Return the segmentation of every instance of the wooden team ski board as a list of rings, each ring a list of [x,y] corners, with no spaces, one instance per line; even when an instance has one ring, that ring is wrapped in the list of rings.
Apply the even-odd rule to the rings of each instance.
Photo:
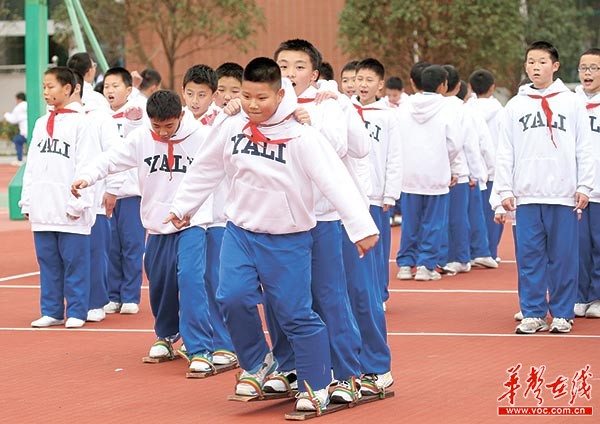
[[[321,413],[321,415],[317,415],[316,411],[296,411],[285,414],[285,420],[294,420],[298,421],[312,419],[324,415],[330,414],[358,406],[363,404],[386,399],[394,396],[394,391],[388,389],[382,397],[378,395],[364,396],[357,402],[353,404],[334,404],[330,403]]]
[[[283,393],[263,393],[262,395],[252,396],[232,395],[228,395],[227,400],[231,401],[242,402],[268,401],[272,400],[283,399],[294,399],[297,392],[294,390],[289,392]]]
[[[149,363],[153,364],[172,361],[180,358],[178,355],[175,354],[162,357],[157,358],[148,356],[143,357],[142,360],[143,363]]]
[[[188,371],[186,374],[186,378],[204,378],[219,374],[227,371],[232,370],[238,367],[238,363],[237,362],[225,365],[214,365],[215,369],[214,371],[204,372],[192,372]]]

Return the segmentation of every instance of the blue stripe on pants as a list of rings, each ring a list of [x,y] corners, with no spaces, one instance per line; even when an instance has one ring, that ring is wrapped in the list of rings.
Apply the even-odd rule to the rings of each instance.
[[[49,316],[58,319],[63,319],[65,314],[64,298],[67,304],[66,313],[67,318],[75,318],[86,320],[88,311],[90,282],[90,237],[86,235],[58,232],[34,231],[34,241],[38,263],[40,267],[40,279],[41,287],[40,302],[42,315]]]
[[[578,291],[576,299],[576,303],[587,303],[600,300],[600,204],[595,202],[590,202],[587,208],[582,211],[582,218],[579,222],[579,268]]]
[[[504,224],[498,224],[494,222],[495,211],[491,207],[489,200],[493,185],[493,181],[487,181],[487,189],[481,192],[482,196],[482,206],[484,214],[487,230],[490,253],[494,260],[498,255],[498,247],[504,227]]]
[[[489,248],[489,240],[488,240],[486,224],[482,206],[482,193],[478,184],[474,187],[469,189],[468,213],[469,223],[470,253],[470,259],[492,256]]]
[[[469,183],[459,183],[450,189],[449,197],[448,228],[447,235],[444,239],[441,250],[442,265],[452,262],[457,262],[466,263],[470,261],[469,231],[468,208]]]
[[[98,214],[94,225],[91,230],[90,239],[91,253],[90,272],[91,276],[90,285],[90,292],[89,309],[100,309],[109,302],[108,293],[108,254],[110,247],[110,222],[106,215]]]
[[[305,380],[315,391],[324,388],[331,382],[331,362],[327,328],[321,319],[312,309],[312,299],[310,285],[311,256],[310,252],[312,241],[309,232],[279,235],[264,234],[247,231],[229,222],[223,239],[219,288],[217,292],[217,301],[222,311],[241,365],[243,369],[253,372],[260,366],[269,349],[265,339],[257,306],[262,300],[258,287],[262,285],[266,301],[272,308],[276,319],[293,346],[296,357],[296,367],[300,385]]]
[[[390,216],[390,212],[384,212],[382,207],[371,205],[369,211],[380,233],[380,238],[379,240],[373,249],[378,271],[378,281],[381,293],[381,297],[384,302],[389,299],[389,293],[388,289],[389,281],[389,264],[391,235]]]

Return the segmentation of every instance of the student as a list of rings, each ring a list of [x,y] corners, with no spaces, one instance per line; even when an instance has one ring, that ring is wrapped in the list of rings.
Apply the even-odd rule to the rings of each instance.
[[[143,258],[146,234],[140,215],[141,192],[138,182],[138,171],[134,168],[118,174],[121,179],[121,185],[109,188],[109,193],[117,198],[114,209],[110,218],[111,228],[111,238],[109,254],[109,277],[108,282],[109,302],[104,308],[105,313],[138,314],[141,294]],[[136,128],[142,125],[142,118],[135,121],[129,119],[130,109],[141,106],[137,100],[129,100],[132,90],[132,78],[130,72],[120,66],[107,70],[104,79],[104,94],[110,106],[112,118],[124,143],[125,137]]]
[[[44,98],[51,111],[37,120],[32,135],[28,161],[23,178],[23,189],[19,204],[25,217],[31,222],[37,258],[40,268],[41,295],[40,300],[42,317],[32,322],[31,327],[46,327],[64,324],[68,328],[78,328],[83,326],[87,317],[90,285],[90,233],[95,218],[94,189],[84,190],[78,200],[69,195],[69,184],[83,165],[90,162],[99,153],[98,144],[91,139],[88,124],[80,104],[70,100],[75,88],[75,78],[72,71],[64,67],[54,67],[44,73]],[[67,302],[65,323],[65,297]]]
[[[182,91],[182,95],[185,105],[184,109],[190,112],[196,120],[200,120],[203,125],[211,125],[219,110],[210,110],[211,105],[216,96],[218,79],[214,70],[206,65],[194,65],[186,71],[183,80]]]
[[[217,299],[224,314],[243,371],[236,386],[236,394],[254,396],[262,392],[265,378],[277,369],[277,362],[267,346],[256,304],[261,303],[260,284],[263,288],[266,301],[272,307],[279,324],[294,346],[298,381],[307,386],[307,391],[299,392],[296,410],[312,410],[325,408],[328,402],[328,387],[331,381],[330,349],[327,329],[312,307],[310,279],[310,260],[311,237],[309,231],[316,223],[313,208],[313,184],[330,199],[342,217],[348,231],[362,255],[375,244],[377,230],[365,209],[356,208],[360,196],[343,166],[329,145],[315,129],[300,124],[291,116],[298,104],[290,80],[282,80],[279,66],[272,59],[256,58],[245,67],[242,89],[242,106],[244,113],[229,117],[214,127],[209,137],[211,141],[197,156],[173,203],[168,220],[178,226],[185,225],[185,216],[197,209],[210,195],[215,186],[226,176],[230,181],[226,213],[228,221],[221,252],[221,274]]]
[[[404,87],[402,79],[398,77],[393,76],[393,77],[388,78],[385,84],[385,96],[384,98],[390,108],[394,108],[399,106],[401,101],[405,99],[407,96],[404,92]]]
[[[356,67],[359,62],[357,61],[349,61],[343,68],[340,75],[340,91],[348,97],[353,97],[356,93],[356,87],[355,83],[356,75]]]
[[[67,62],[67,67],[82,75],[84,79],[82,102],[86,112],[97,110],[107,113],[109,112],[109,106],[104,96],[94,90],[97,65],[91,58],[87,52],[82,52],[72,55]]]
[[[84,188],[111,174],[137,167],[139,184],[142,194],[141,210],[142,222],[149,233],[147,241],[144,263],[149,282],[151,308],[156,321],[154,327],[157,338],[149,353],[150,357],[160,359],[173,357],[172,344],[181,336],[185,342],[190,362],[189,372],[209,372],[214,369],[211,354],[213,350],[212,331],[203,277],[205,269],[205,223],[211,219],[209,209],[201,210],[190,218],[191,228],[178,230],[162,221],[176,192],[196,153],[204,144],[208,130],[197,122],[190,114],[183,111],[179,96],[172,91],[160,90],[152,94],[147,101],[147,112],[152,127],[144,126],[131,133],[125,143],[118,144],[80,172],[71,189],[76,197],[79,189]]]
[[[497,148],[503,113],[503,108],[501,104],[493,95],[495,89],[495,85],[493,75],[487,70],[481,69],[473,72],[469,78],[469,84],[470,88],[476,97],[471,99],[467,104],[473,109],[477,110],[485,119],[493,144],[492,157],[485,161],[488,166],[488,180],[486,190],[482,191],[482,202],[486,223],[490,254],[492,258],[498,258],[498,245],[502,234],[503,226],[494,222],[494,211],[489,206],[489,201],[495,173],[495,150]]]
[[[20,166],[23,162],[23,147],[27,142],[28,129],[27,122],[27,103],[25,93],[20,92],[15,95],[16,100],[16,104],[12,111],[4,113],[4,118],[9,124],[18,125],[19,133],[14,136],[13,139],[17,155],[17,161],[12,163],[13,165]]]
[[[145,104],[150,95],[156,91],[161,89],[162,78],[159,72],[151,68],[146,68],[140,74],[136,71],[132,72],[132,87],[131,99],[141,104]]]
[[[218,67],[215,72],[217,73],[218,80],[217,95],[215,99],[215,103],[219,108],[223,108],[228,104],[231,99],[238,98],[241,96],[241,87],[243,72],[243,67],[237,63],[227,62]]]
[[[580,101],[585,105],[588,116],[592,136],[593,156],[596,168],[595,178],[588,208],[583,210],[579,224],[579,268],[578,289],[574,309],[575,317],[600,318],[600,173],[600,121],[600,48],[591,48],[581,55],[578,68],[581,85],[577,86],[575,91]]]
[[[571,331],[575,300],[577,295],[577,264],[571,258],[578,255],[578,211],[586,208],[593,184],[594,166],[590,140],[589,120],[584,106],[560,79],[552,80],[560,65],[558,51],[549,43],[540,40],[527,47],[525,69],[533,84],[521,86],[517,95],[505,105],[505,119],[497,153],[495,186],[505,210],[516,211],[519,277],[519,298],[523,319],[516,329],[517,334],[528,334],[543,331],[566,333]],[[553,318],[550,328],[545,320],[549,309]]]
[[[458,178],[457,158],[461,148],[459,129],[450,105],[443,97],[447,89],[448,72],[442,67],[437,65],[429,65],[418,77],[418,86],[423,90],[411,96],[406,102],[401,104],[398,110],[399,124],[399,136],[402,141],[402,149],[403,169],[401,206],[403,211],[403,223],[400,246],[396,261],[399,268],[398,279],[412,279],[412,267],[417,267],[416,280],[439,280],[442,276],[435,270],[439,259],[439,247],[448,228],[449,188]]]
[[[319,69],[319,75],[318,79],[327,81],[334,80],[335,76],[332,65],[328,62],[323,62],[321,63],[321,67]]]
[[[410,85],[413,93],[423,92],[423,89],[421,80],[421,76],[424,69],[432,65],[430,62],[422,61],[417,63],[411,67],[410,76]]]

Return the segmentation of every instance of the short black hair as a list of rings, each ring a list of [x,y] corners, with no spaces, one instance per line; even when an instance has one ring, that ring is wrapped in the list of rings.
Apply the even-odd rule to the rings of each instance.
[[[148,98],[146,108],[147,114],[150,119],[155,119],[159,121],[164,121],[180,117],[182,110],[182,105],[181,100],[178,94],[171,90],[157,90]]]
[[[473,91],[477,95],[482,95],[488,92],[494,83],[494,78],[491,72],[484,69],[480,69],[475,71],[470,75],[469,79],[469,83]]]
[[[349,62],[345,64],[341,71],[340,76],[345,72],[350,71],[356,71],[359,61],[353,60],[354,61],[349,61]]]
[[[76,82],[74,72],[70,69],[66,67],[58,66],[57,67],[51,68],[45,71],[44,75],[53,75],[56,79],[62,86],[66,86],[68,84],[71,86],[70,95],[72,95],[75,89]]]
[[[109,76],[113,75],[118,76],[116,75],[120,76],[123,82],[126,87],[131,87],[132,85],[132,77],[130,72],[126,69],[122,67],[113,67],[106,71],[105,75],[104,76],[104,81]]]
[[[447,71],[448,75],[447,79],[448,85],[448,91],[452,91],[456,88],[460,81],[460,77],[458,72],[456,68],[452,65],[447,64],[442,67]]]
[[[554,45],[549,42],[545,41],[535,41],[528,46],[526,50],[525,58],[527,58],[528,53],[533,50],[540,50],[548,52],[550,56],[553,63],[559,61],[559,55],[558,51]]]
[[[23,101],[26,101],[26,96],[24,92],[18,92],[15,97],[17,97],[15,98]]]
[[[422,71],[421,75],[422,91],[428,92],[435,93],[440,85],[441,85],[448,80],[448,73],[445,68],[439,65],[430,65]]]
[[[460,87],[458,93],[456,94],[456,98],[457,97],[464,101],[465,98],[468,92],[468,88],[467,84],[464,80],[460,80]]]
[[[139,90],[145,90],[155,85],[159,86],[162,80],[160,73],[156,70],[149,68],[145,68],[140,74],[143,79],[140,85]]]
[[[240,65],[236,63],[232,62],[226,62],[219,66],[216,70],[217,78],[220,79],[223,77],[231,77],[237,79],[241,83],[243,75],[244,68]]]
[[[183,86],[184,90],[188,83],[192,82],[198,84],[203,84],[208,86],[213,93],[217,90],[218,80],[216,72],[210,67],[206,65],[202,64],[198,64],[191,67],[187,70],[185,74],[183,80]]]
[[[399,90],[403,90],[404,86],[402,79],[399,77],[393,76],[389,78],[388,79],[385,84],[385,88],[390,89]]]
[[[332,65],[328,62],[322,62],[321,66],[319,70],[319,78],[326,80],[331,80],[335,79]]]
[[[74,78],[75,80],[75,84],[80,86],[80,90],[79,94],[81,98],[83,97],[84,87],[84,80],[83,75],[76,71],[73,71]]]
[[[382,63],[376,59],[372,58],[368,58],[359,62],[357,66],[356,71],[358,72],[362,69],[367,69],[373,71],[382,81],[385,77],[385,69]]]
[[[262,83],[268,83],[275,92],[281,88],[281,71],[278,64],[272,59],[265,57],[259,57],[250,61],[245,67],[243,77],[243,81]]]
[[[317,70],[318,71],[321,67],[322,60],[322,56],[318,49],[314,45],[307,41],[302,39],[292,39],[283,42],[279,45],[274,54],[274,58],[276,62],[279,55],[282,51],[298,51],[306,53],[309,56],[313,70]]]
[[[80,73],[81,75],[85,75],[89,70],[92,66],[92,60],[90,55],[86,52],[74,53],[68,60],[67,63],[67,67],[75,71]]]
[[[590,48],[582,53],[581,56],[586,55],[596,55],[600,56],[600,48],[598,48],[592,47],[594,48]]]
[[[410,71],[410,77],[413,83],[418,90],[423,90],[421,78],[422,71],[431,65],[431,63],[425,61],[421,61],[413,65]]]

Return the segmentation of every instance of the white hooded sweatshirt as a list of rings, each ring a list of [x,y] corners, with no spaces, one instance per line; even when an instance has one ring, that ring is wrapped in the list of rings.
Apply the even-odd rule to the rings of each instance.
[[[591,132],[591,138],[592,152],[595,165],[594,182],[592,185],[592,189],[589,200],[593,202],[600,203],[600,92],[590,97],[583,91],[583,86],[580,85],[575,88],[575,92],[580,100],[585,105],[587,114],[589,118],[589,125]]]
[[[479,115],[483,117],[487,125],[491,138],[492,146],[481,147],[482,153],[489,172],[489,176],[488,181],[493,181],[495,172],[496,151],[497,147],[504,115],[503,114],[503,106],[495,97],[483,98],[474,97],[467,102],[468,106],[477,111]]]
[[[497,152],[495,187],[502,201],[508,198],[516,197],[517,204],[550,204],[574,206],[576,191],[589,196],[594,184],[594,162],[591,143],[590,121],[584,105],[558,78],[544,91],[536,90],[530,85],[521,86],[517,95],[510,100],[505,107],[505,118]],[[529,96],[548,96],[547,101],[552,112],[552,131],[548,128],[546,115],[542,107],[541,99]]]
[[[211,142],[197,156],[176,195],[170,210],[180,218],[201,206],[224,177],[231,180],[225,211],[228,221],[248,231],[278,235],[308,231],[316,225],[314,207],[313,184],[331,201],[339,213],[351,240],[355,242],[378,232],[366,208],[357,208],[356,204],[361,204],[361,198],[345,168],[330,145],[316,129],[299,124],[291,115],[298,105],[292,86],[283,79],[284,97],[273,116],[257,127],[270,140],[288,140],[279,144],[250,141],[243,129],[248,122],[244,113],[229,117],[218,117],[208,137]]]
[[[402,147],[401,155],[403,163],[402,192],[424,195],[440,195],[448,193],[452,176],[457,174],[457,157],[462,148],[458,124],[455,119],[455,112],[451,110],[450,104],[442,95],[433,93],[418,93],[411,96],[398,107],[399,135]]]
[[[132,132],[125,140],[106,152],[81,171],[78,178],[86,181],[91,185],[108,175],[137,167],[137,175],[142,197],[141,204],[141,218],[143,226],[152,234],[168,234],[180,231],[170,224],[162,224],[169,212],[169,208],[178,187],[189,169],[196,153],[202,151],[208,130],[189,114],[185,113],[176,132],[172,135],[171,140],[184,140],[173,144],[174,167],[170,172],[168,164],[168,143],[154,140],[150,127],[142,127]],[[209,201],[205,207],[192,216],[191,226],[204,226],[212,221],[212,205]]]

